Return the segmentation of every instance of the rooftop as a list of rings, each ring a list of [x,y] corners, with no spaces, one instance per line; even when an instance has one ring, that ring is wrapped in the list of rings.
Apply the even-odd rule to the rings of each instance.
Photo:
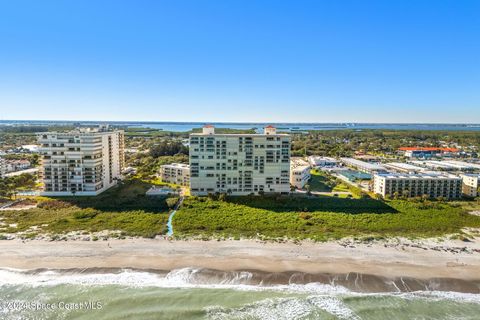
[[[293,157],[290,159],[290,168],[293,170],[303,170],[307,167],[310,168],[310,164],[301,158],[297,158]]]
[[[385,166],[384,168],[383,166],[378,164],[372,163],[367,162],[352,158],[340,158],[341,161],[351,165],[353,166],[366,168],[368,170],[385,170]]]
[[[166,166],[170,167],[183,168],[187,168],[191,167],[187,164],[179,163],[172,163],[170,164],[161,165],[163,166],[161,167]]]
[[[401,147],[397,150],[404,151],[433,151],[452,152],[457,152],[460,150],[456,148],[434,147]]]
[[[386,167],[393,169],[401,169],[415,171],[422,171],[426,169],[424,168],[406,163],[396,162],[393,162],[385,164]]]
[[[403,179],[461,179],[461,178],[455,175],[450,174],[436,173],[423,173],[413,174],[391,173],[380,173],[375,175],[375,176],[386,177],[384,178]]]
[[[57,135],[61,136],[80,135],[86,136],[90,135],[109,134],[117,132],[123,132],[123,130],[121,130],[111,129],[107,127],[103,128],[102,127],[94,128],[89,127],[87,128],[83,127],[81,128],[76,128],[72,130],[68,131],[58,131],[44,132],[40,132],[36,134],[39,137],[46,135]]]
[[[338,160],[334,159],[336,158],[323,156],[317,156],[313,155],[308,157],[309,159],[318,160],[325,160],[334,162]]]
[[[412,163],[423,166],[434,168],[442,168],[448,170],[455,170],[476,169],[480,169],[480,165],[478,164],[471,163],[460,161],[450,160],[446,161],[428,160],[423,161],[419,160],[411,161],[411,163]]]
[[[461,176],[473,177],[475,178],[476,176],[479,180],[480,178],[480,174],[470,173],[465,173],[461,174]]]
[[[267,137],[270,136],[281,136],[286,137],[290,136],[289,134],[281,133],[272,134],[258,133],[221,133],[205,134],[201,132],[199,133],[190,133],[190,136],[237,136],[263,136]]]
[[[457,165],[465,167],[465,168],[480,169],[480,164],[476,163],[472,163],[463,161],[453,160],[444,161],[444,162],[453,165]]]

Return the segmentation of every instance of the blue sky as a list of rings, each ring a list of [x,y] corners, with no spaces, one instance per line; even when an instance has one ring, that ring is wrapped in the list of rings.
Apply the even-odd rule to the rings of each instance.
[[[0,119],[199,121],[346,122],[480,122],[480,0],[406,0],[252,1],[248,0],[94,1],[44,1],[0,0]]]

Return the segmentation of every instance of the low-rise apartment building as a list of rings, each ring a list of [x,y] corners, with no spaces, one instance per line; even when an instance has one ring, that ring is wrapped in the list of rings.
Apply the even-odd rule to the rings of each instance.
[[[418,173],[423,172],[428,170],[425,168],[406,163],[398,162],[390,162],[392,163],[387,163],[383,165],[385,168],[396,171],[396,172],[407,173]]]
[[[309,156],[308,158],[308,162],[312,168],[315,167],[327,167],[336,166],[338,162],[338,160],[334,158],[329,157],[313,156]]]
[[[160,179],[164,182],[185,186],[189,186],[190,182],[190,166],[187,164],[175,163],[164,165],[160,166]]]
[[[340,160],[347,166],[355,168],[360,171],[371,174],[378,173],[382,173],[387,171],[386,168],[381,165],[374,163],[367,162],[352,158],[341,158]]]
[[[418,160],[410,161],[412,164],[428,168],[432,170],[451,171],[460,171],[471,172],[480,170],[480,166],[479,164],[461,161],[451,160],[423,160],[425,161]]]
[[[31,165],[30,161],[23,159],[21,160],[5,160],[5,169],[7,173],[9,172],[13,172],[18,171],[25,170],[31,167]]]
[[[307,184],[311,177],[310,171],[311,169],[310,164],[302,159],[292,158],[290,162],[290,184],[294,187],[298,189],[303,189],[306,184]]]
[[[88,196],[96,195],[115,185],[121,177],[121,173],[124,166],[124,132],[118,130],[112,131],[105,127],[101,127],[97,129],[78,129],[68,132],[49,132],[36,134],[40,145],[39,151],[42,157],[42,163],[41,175],[43,182],[43,188],[42,195],[57,196],[83,195]]]
[[[384,196],[392,197],[396,195],[406,197],[417,197],[426,196],[430,198],[435,198],[456,199],[461,198],[462,180],[459,176],[437,173],[404,174],[396,173],[385,173],[374,175],[373,188],[374,193]]]
[[[462,178],[462,193],[466,196],[470,197],[474,197],[478,196],[478,191],[480,184],[480,175],[478,174],[463,174],[459,176]]]
[[[277,134],[275,128],[271,126],[266,127],[263,134],[217,134],[214,127],[208,125],[203,127],[202,133],[192,133],[189,138],[190,187],[192,195],[205,195],[217,193],[225,193],[233,195],[243,195],[269,193],[289,194],[290,189],[289,179],[290,175],[290,136],[286,134]]]

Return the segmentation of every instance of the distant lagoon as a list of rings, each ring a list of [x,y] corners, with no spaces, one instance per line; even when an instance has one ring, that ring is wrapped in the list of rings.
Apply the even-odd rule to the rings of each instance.
[[[480,124],[430,124],[412,123],[408,124],[392,123],[241,123],[219,122],[209,122],[211,124],[219,128],[244,129],[253,129],[260,131],[267,125],[272,124],[282,131],[293,132],[299,132],[311,130],[338,130],[351,129],[355,130],[372,129],[395,130],[427,130],[450,131],[480,131]],[[75,124],[88,125],[106,124],[134,127],[142,127],[177,132],[186,132],[196,128],[200,128],[208,122],[205,122],[149,122],[115,121],[59,121],[37,120],[0,120],[0,125],[71,125]]]

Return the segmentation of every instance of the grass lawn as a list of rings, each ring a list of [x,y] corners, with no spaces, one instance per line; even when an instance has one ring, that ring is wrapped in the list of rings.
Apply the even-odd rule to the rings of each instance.
[[[337,185],[333,188],[333,192],[349,192],[350,190],[349,186],[345,183],[341,182],[343,183],[341,183]]]
[[[423,237],[438,236],[447,234],[460,233],[463,227],[480,227],[480,217],[467,214],[462,206],[436,202],[418,203],[400,200],[384,202],[371,199],[345,199],[333,197],[296,198],[292,197],[231,197],[224,201],[214,200],[207,198],[190,197],[185,200],[183,206],[176,214],[174,220],[174,227],[178,236],[233,237],[260,237],[272,238],[287,237],[297,239],[310,238],[316,240],[336,239],[348,236],[374,236],[383,237],[390,236]]]
[[[333,186],[335,182],[330,180],[330,179],[319,171],[317,170],[311,170],[311,178],[308,183],[310,186],[310,190],[312,191],[325,192],[330,192],[333,190]]]
[[[40,197],[36,199],[40,202],[38,208],[19,211],[12,210],[0,212],[0,216],[7,227],[0,231],[6,233],[25,231],[33,226],[39,227],[38,233],[48,233],[59,234],[74,231],[84,230],[88,232],[95,232],[105,230],[117,230],[122,231],[124,235],[129,236],[153,237],[158,234],[166,233],[166,224],[168,217],[168,207],[164,198],[154,197],[146,197],[145,192],[151,186],[139,180],[125,182],[95,197],[60,197],[54,198]],[[7,226],[11,224],[17,224],[17,228]]]
[[[339,182],[336,178],[316,169],[311,169],[311,178],[308,183],[311,191],[316,192],[331,192],[332,196],[337,192],[351,192],[352,194],[350,197],[360,198],[359,190],[352,192],[352,188],[343,182]],[[336,196],[340,198],[346,198],[350,195],[343,194],[337,194]]]

